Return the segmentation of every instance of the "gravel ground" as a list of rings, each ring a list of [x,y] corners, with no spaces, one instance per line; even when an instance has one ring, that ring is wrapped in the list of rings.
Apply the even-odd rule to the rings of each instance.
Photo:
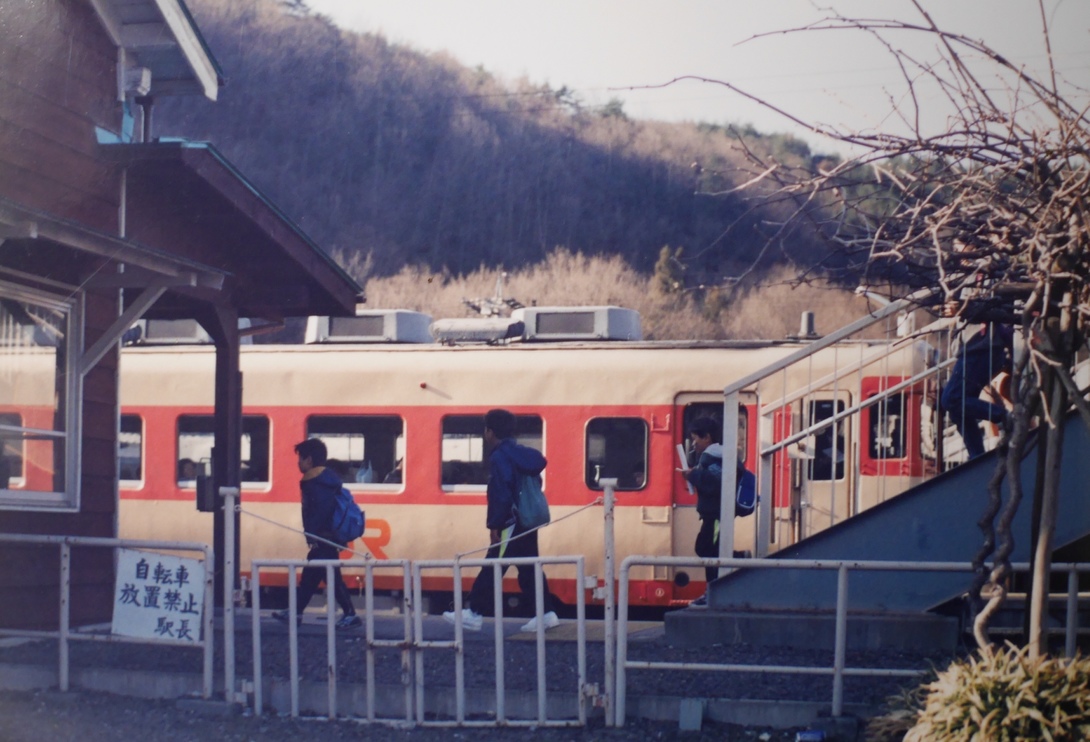
[[[213,735],[221,739],[294,740],[320,725],[324,739],[361,737],[360,723],[294,720],[269,716],[208,718],[177,708],[175,702],[138,700],[85,692],[66,694],[0,692],[0,741],[40,739],[44,733],[55,739],[120,740],[119,728],[137,731],[144,740],[197,740]],[[830,703],[832,676],[642,670],[628,670],[628,696],[642,696],[813,701]],[[668,646],[661,628],[652,626],[634,635],[629,646],[629,660],[663,660],[719,663],[832,666],[831,652],[737,645],[684,649]],[[534,736],[543,740],[639,739],[794,740],[794,730],[748,729],[706,722],[701,733],[679,733],[677,722],[630,721],[623,730],[604,729],[599,718],[586,729],[537,729]],[[71,666],[200,673],[200,653],[196,650],[96,642],[73,642],[70,650]],[[518,621],[512,621],[504,633],[505,686],[512,691],[536,690],[536,642],[517,632]],[[526,729],[399,729],[370,724],[365,736],[372,740],[522,739]],[[466,634],[465,673],[467,688],[494,687],[494,637],[489,620],[483,632]],[[546,682],[549,691],[574,693],[578,685],[576,645],[553,635],[547,645]],[[301,678],[320,681],[326,673],[326,638],[324,624],[310,616],[300,633]],[[262,669],[266,677],[289,677],[287,627],[268,619],[262,623],[263,650]],[[362,629],[337,634],[338,682],[365,682],[364,635]],[[902,690],[905,680],[849,677],[845,681],[845,703],[877,706]],[[884,666],[919,669],[947,663],[948,657],[867,652],[849,653],[849,667]],[[39,641],[0,648],[0,663],[56,665],[57,642]],[[452,687],[454,682],[454,650],[435,649],[425,652],[425,686]],[[379,684],[398,684],[401,677],[400,653],[391,649],[376,651],[376,679]],[[251,677],[252,663],[248,618],[243,620],[236,641],[238,676]],[[587,681],[603,683],[604,658],[601,641],[587,643]],[[437,617],[426,619],[424,639],[453,639],[453,629]],[[400,631],[400,618],[378,619],[375,632],[381,639]],[[222,664],[222,642],[217,642],[217,675]]]
[[[685,740],[689,742],[788,742],[795,739],[796,730],[769,730],[705,723],[700,732],[679,732],[677,723],[634,720],[621,729],[606,729],[600,720],[594,720],[585,728],[562,729],[438,728],[402,729],[381,725],[367,725],[355,722],[238,715],[225,717],[204,715],[182,709],[172,701],[150,701],[90,692],[62,694],[55,692],[0,692],[0,740],[7,742],[76,742],[112,742],[137,738],[143,742],[205,742],[212,739],[228,742],[290,742],[319,737],[325,742],[366,739],[370,742],[445,742],[451,740],[472,740],[476,742],[510,742],[526,740],[529,735],[539,742],[588,742],[599,740]]]

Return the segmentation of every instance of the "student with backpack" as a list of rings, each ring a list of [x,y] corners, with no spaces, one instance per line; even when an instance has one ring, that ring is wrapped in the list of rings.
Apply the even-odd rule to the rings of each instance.
[[[512,413],[503,409],[493,409],[485,414],[484,442],[490,447],[486,521],[491,545],[486,554],[486,559],[539,557],[537,531],[533,528],[542,522],[536,517],[529,523],[520,516],[518,505],[521,485],[526,478],[536,478],[537,492],[540,492],[540,475],[547,463],[543,454],[535,449],[517,444],[514,440],[516,420]],[[485,566],[478,574],[469,593],[469,605],[462,610],[463,629],[478,631],[482,628],[483,615],[492,610],[494,603],[493,568]],[[521,593],[531,606],[536,606],[536,586],[534,566],[521,564],[517,569]],[[546,630],[560,625],[554,609],[555,599],[549,591],[547,581],[543,574],[544,608],[542,621]],[[537,616],[521,627],[524,632],[537,631]],[[442,614],[448,622],[454,624],[457,617],[453,610]],[[525,489],[535,489],[532,484]]]
[[[697,512],[702,523],[694,545],[695,554],[703,558],[719,558],[719,534],[721,526],[721,498],[723,449],[722,444],[722,425],[712,417],[702,417],[693,421],[690,432],[693,453],[698,457],[696,465],[684,472],[686,478],[696,491],[697,501]],[[734,517],[744,517],[754,513],[756,498],[755,477],[738,462]],[[708,567],[706,571],[706,582],[710,584],[718,575],[718,568]],[[690,603],[695,607],[706,607],[707,601],[706,594]],[[744,556],[744,552],[734,551],[732,557],[739,558]],[[731,519],[726,527],[734,527]]]
[[[303,476],[300,482],[303,526],[309,547],[307,560],[339,559],[339,549],[324,541],[331,541],[342,546],[362,533],[362,516],[357,516],[358,506],[342,502],[344,496],[351,497],[343,487],[342,480],[327,463],[328,456],[325,444],[320,439],[308,439],[295,446],[299,469]],[[362,623],[354,608],[349,591],[343,580],[340,568],[333,570],[334,580],[334,596],[343,613],[336,625],[339,629],[357,627]],[[326,576],[326,567],[304,567],[298,590],[296,621],[301,622],[302,614]],[[272,617],[285,622],[289,620],[288,611],[274,611]]]

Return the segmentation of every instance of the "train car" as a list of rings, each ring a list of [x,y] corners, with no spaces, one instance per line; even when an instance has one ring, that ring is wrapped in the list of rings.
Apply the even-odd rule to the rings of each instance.
[[[309,436],[323,439],[367,517],[367,532],[353,548],[379,558],[446,559],[485,548],[486,455],[482,419],[488,409],[504,406],[517,416],[519,442],[542,449],[549,462],[543,478],[554,521],[539,535],[542,555],[585,554],[588,571],[601,583],[603,564],[602,478],[617,479],[616,540],[618,561],[630,554],[691,555],[698,527],[694,497],[679,471],[677,445],[687,446],[687,425],[699,415],[723,416],[723,387],[799,349],[801,342],[657,342],[632,339],[631,317],[595,307],[574,320],[568,309],[538,310],[511,339],[513,322],[503,319],[462,336],[500,342],[436,343],[419,333],[419,322],[392,314],[328,321],[302,345],[243,345],[243,409],[241,568],[256,558],[300,558],[305,552],[301,528],[295,444]],[[123,349],[121,367],[121,537],[211,541],[212,515],[195,510],[194,474],[208,466],[212,437],[214,350],[210,345],[145,345]],[[883,491],[904,490],[928,464],[918,442],[923,404],[903,393],[897,425],[841,422],[810,441],[811,453],[778,460],[770,541],[778,549],[880,499]],[[905,379],[919,360],[910,348],[879,365],[864,365],[853,380],[814,388],[782,409],[777,437],[857,403],[862,397]],[[633,573],[632,603],[653,606],[681,605],[703,593],[702,569],[645,568]],[[824,373],[884,341],[868,341],[820,353],[808,362],[809,376]],[[740,409],[741,461],[752,462],[757,452],[756,389]],[[579,586],[570,572],[550,567],[550,587],[563,602],[574,603]],[[757,517],[735,522],[735,548],[753,550]],[[448,596],[453,586],[437,577],[424,581],[427,591]],[[844,466],[851,456],[862,466]],[[518,590],[512,577],[504,589]]]

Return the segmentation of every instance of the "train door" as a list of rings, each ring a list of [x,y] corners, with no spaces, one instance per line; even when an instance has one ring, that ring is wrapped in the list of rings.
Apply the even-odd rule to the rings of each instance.
[[[672,511],[672,556],[693,556],[695,542],[700,523],[696,510],[696,495],[690,489],[683,475],[675,472],[673,480]],[[721,422],[723,414],[722,393],[686,393],[676,396],[674,418],[677,422],[672,439],[675,445],[681,445],[687,460],[693,456],[688,435],[690,423],[700,417],[709,416]],[[754,518],[745,518],[736,522],[735,539],[735,548],[752,550],[754,546]],[[739,441],[744,442],[741,461],[752,468],[746,460],[750,455],[748,429],[748,410],[745,405],[751,404],[752,400],[743,400],[743,406],[739,413]],[[683,568],[675,571],[672,579],[683,588],[691,579],[703,581],[703,569]],[[679,455],[675,451],[672,460],[677,469],[681,464]],[[700,594],[700,589],[695,589],[694,595]]]
[[[806,456],[799,461],[800,487],[800,537],[805,538],[842,521],[853,514],[854,467],[849,464],[855,459],[848,417],[819,429],[807,439]],[[807,397],[802,403],[802,428],[809,428],[844,412],[851,404],[850,394],[843,392],[835,396],[831,394]]]

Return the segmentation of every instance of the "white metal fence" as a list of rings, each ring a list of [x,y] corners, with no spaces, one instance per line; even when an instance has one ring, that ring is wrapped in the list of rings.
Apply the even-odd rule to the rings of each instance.
[[[211,566],[214,562],[212,548],[202,543],[45,535],[0,534],[0,543],[23,545],[29,547],[57,547],[59,556],[58,631],[0,628],[0,636],[34,639],[56,639],[59,645],[58,676],[58,689],[68,692],[70,684],[70,641],[113,642],[190,647],[203,650],[202,675],[202,697],[210,699],[213,692],[213,659],[214,637],[212,629],[213,578]],[[71,575],[72,553],[73,549],[92,548],[172,551],[202,554],[205,567],[200,637],[190,641],[161,638],[148,638],[120,635],[105,631],[73,629],[71,619]]]
[[[580,580],[585,578],[583,557],[540,557],[524,558],[427,561],[411,562],[404,560],[255,560],[252,564],[253,712],[259,716],[265,708],[265,687],[262,665],[261,585],[263,572],[287,570],[289,595],[288,612],[290,715],[300,716],[299,634],[297,621],[296,572],[304,567],[325,568],[327,697],[326,714],[331,720],[339,715],[336,607],[333,590],[335,568],[364,570],[365,607],[361,617],[365,625],[366,689],[366,721],[414,724],[424,726],[562,726],[586,724],[586,636],[585,605],[581,592],[577,606],[577,655],[576,704],[569,715],[550,718],[546,680],[547,659],[543,615],[544,611],[543,568],[555,564],[573,564]],[[494,583],[495,686],[494,707],[488,719],[472,719],[466,710],[465,654],[472,649],[467,646],[462,619],[462,591],[454,591],[454,639],[425,639],[422,572],[441,570],[453,573],[454,585],[460,585],[463,569],[490,569]],[[537,589],[537,704],[534,718],[513,718],[506,710],[502,573],[507,567],[534,566]],[[424,664],[424,652],[445,650],[455,652],[455,700],[453,718],[428,717]],[[403,622],[403,636],[385,640],[375,639],[375,572],[385,570],[400,570],[403,582],[400,612]],[[403,702],[400,715],[381,715],[376,703],[375,654],[378,649],[400,650]]]
[[[912,677],[922,675],[921,671],[878,667],[854,668],[846,666],[849,595],[849,572],[862,570],[881,571],[955,572],[972,573],[972,564],[957,562],[897,562],[829,560],[711,559],[630,556],[622,562],[619,583],[619,622],[617,634],[617,669],[615,713],[613,724],[624,725],[626,709],[627,670],[655,670],[742,672],[832,675],[831,708],[833,717],[842,715],[844,677],[851,676]],[[757,569],[783,569],[836,570],[838,575],[834,633],[834,658],[832,667],[755,665],[638,661],[628,660],[627,611],[623,609],[628,603],[630,570],[635,565],[692,566]],[[1053,564],[1054,571],[1068,574],[1068,590],[1066,598],[1065,650],[1069,658],[1075,654],[1078,625],[1078,573],[1090,572],[1090,564]],[[1028,571],[1030,564],[1016,563],[1011,566],[1016,573]]]
[[[575,566],[577,585],[585,585],[585,570],[583,556],[573,557],[553,557],[419,561],[412,564],[414,606],[422,606],[422,574],[423,570],[448,569],[453,571],[455,634],[453,640],[423,640],[423,611],[414,610],[416,665],[415,675],[417,723],[426,726],[568,726],[585,724],[587,691],[585,598],[583,590],[577,590],[576,622],[577,634],[577,670],[576,705],[574,717],[552,718],[548,716],[548,689],[546,683],[547,656],[545,639],[543,566],[554,564],[571,564]],[[509,566],[534,566],[535,583],[537,714],[535,719],[512,719],[506,712],[502,574]],[[465,661],[466,645],[464,639],[462,584],[462,569],[475,567],[492,571],[494,603],[495,677],[495,715],[493,720],[476,721],[468,719],[466,714]],[[424,650],[444,650],[455,651],[455,718],[450,721],[428,721],[425,714]]]
[[[361,568],[365,574],[365,605],[364,612],[366,672],[366,717],[368,721],[412,722],[411,655],[413,651],[412,607],[409,603],[410,562],[403,560],[357,560],[254,560],[252,566],[253,711],[257,715],[262,714],[264,707],[264,686],[262,669],[261,594],[261,572],[271,568],[288,569],[289,603],[288,609],[290,702],[292,716],[300,715],[300,685],[297,612],[297,570],[304,567],[325,568],[326,613],[327,715],[331,720],[338,715],[337,669],[338,665],[335,621],[334,568]],[[374,575],[376,570],[400,570],[403,581],[401,613],[404,619],[404,635],[396,640],[375,639]],[[375,662],[376,649],[400,649],[404,690],[404,717],[379,717],[376,703]]]

